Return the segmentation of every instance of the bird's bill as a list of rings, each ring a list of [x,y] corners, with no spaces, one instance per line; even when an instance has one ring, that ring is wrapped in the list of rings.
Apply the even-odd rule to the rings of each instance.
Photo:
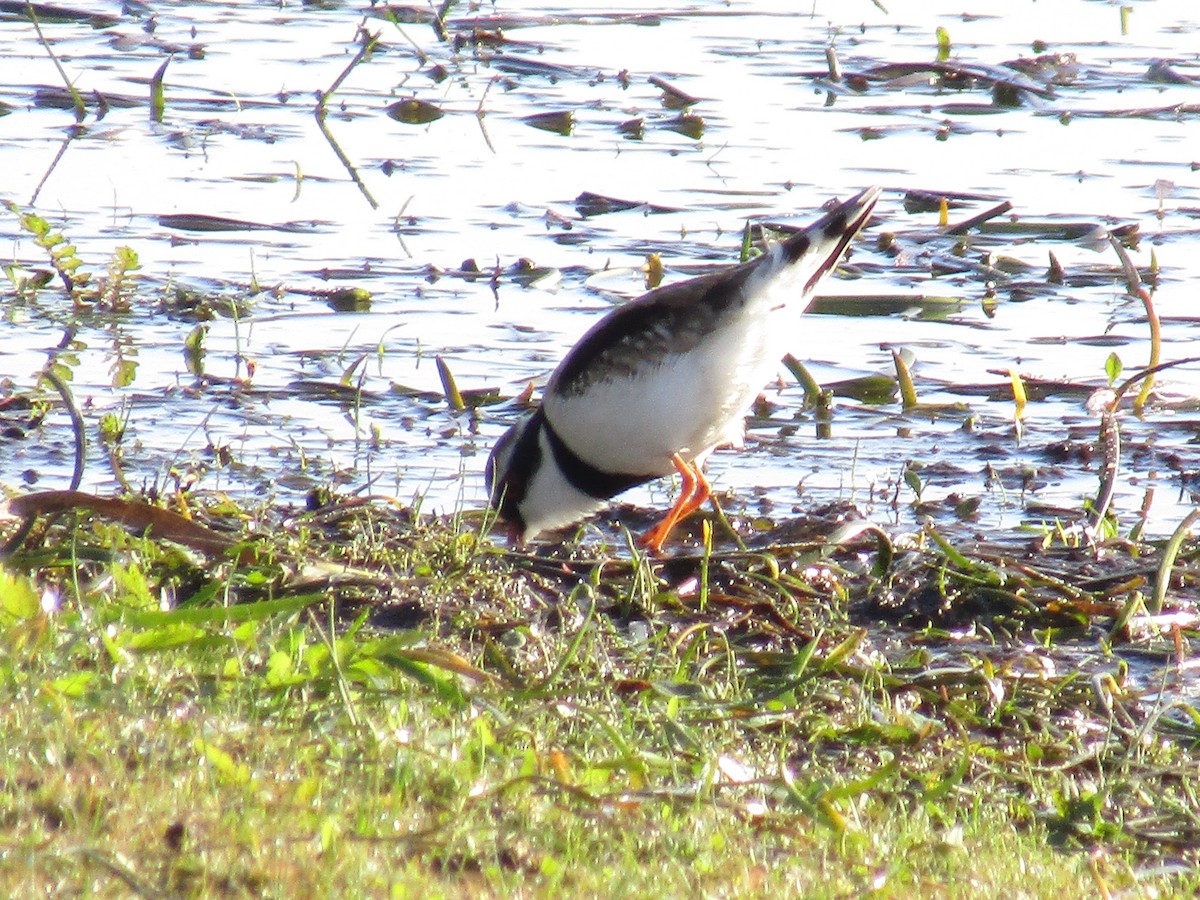
[[[507,541],[510,547],[517,549],[522,549],[525,545],[524,531],[520,524],[516,522],[508,522],[505,530]]]

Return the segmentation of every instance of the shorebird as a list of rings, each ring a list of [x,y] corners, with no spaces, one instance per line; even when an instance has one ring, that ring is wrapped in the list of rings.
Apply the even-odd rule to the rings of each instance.
[[[810,304],[816,284],[835,267],[855,235],[865,225],[881,190],[873,187],[833,207],[810,226],[782,240],[751,261],[655,289],[603,316],[566,354],[547,382],[540,405],[505,432],[492,449],[485,474],[489,499],[517,541],[570,525],[603,508],[613,497],[637,485],[677,472],[682,480],[680,494],[668,514],[639,540],[644,547],[657,553],[678,521],[703,505],[712,493],[701,466],[717,445],[742,442],[745,415],[798,334],[799,318]]]

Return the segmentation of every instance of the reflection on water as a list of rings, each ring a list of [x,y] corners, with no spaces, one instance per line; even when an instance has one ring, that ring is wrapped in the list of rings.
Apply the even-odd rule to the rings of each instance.
[[[530,19],[453,18],[444,41],[430,22],[362,21],[357,7],[158,4],[153,21],[125,13],[112,28],[45,22],[42,30],[87,107],[79,130],[54,64],[26,20],[0,19],[0,139],[6,168],[0,196],[48,217],[98,276],[119,243],[135,248],[149,286],[133,311],[83,321],[68,359],[89,424],[111,411],[126,422],[121,473],[135,487],[195,479],[200,488],[289,494],[323,482],[426,499],[426,510],[481,504],[485,451],[515,413],[511,405],[453,414],[442,401],[434,356],[442,356],[463,388],[492,388],[510,397],[541,376],[616,296],[637,294],[646,253],[661,253],[670,279],[736,260],[745,220],[803,220],[823,201],[877,182],[888,187],[875,224],[853,253],[854,280],[831,280],[829,294],[912,296],[883,315],[811,315],[793,350],[824,383],[892,371],[891,349],[910,349],[923,403],[968,405],[964,413],[902,414],[899,405],[839,399],[825,438],[790,377],[767,391],[769,417],[754,420],[746,452],[716,454],[709,467],[717,487],[733,489],[732,507],[783,513],[832,499],[851,499],[880,521],[912,522],[916,497],[900,476],[908,459],[921,474],[923,512],[948,516],[947,496],[979,497],[978,527],[1013,527],[1030,516],[1029,503],[1073,509],[1096,490],[1096,462],[1086,449],[1098,426],[1080,390],[1052,391],[1029,404],[1019,438],[1004,388],[1012,368],[1028,379],[1100,387],[1112,352],[1132,371],[1148,358],[1146,315],[1126,293],[1105,229],[1136,225],[1135,263],[1161,266],[1156,302],[1164,323],[1164,360],[1189,356],[1195,336],[1197,182],[1195,132],[1200,71],[1191,43],[1200,12],[1189,0],[1134,4],[1124,35],[1118,6],[1081,0],[1042,0],[998,16],[965,17],[955,4],[911,2],[818,4],[805,16],[786,3],[692,3],[655,16],[568,4]],[[1177,403],[1125,421],[1128,450],[1117,508],[1129,523],[1151,487],[1150,531],[1170,531],[1191,499],[1200,366],[1164,372],[1159,385]],[[19,298],[5,294],[0,354],[13,391],[27,390],[72,317],[55,291]],[[6,486],[59,487],[71,469],[66,417],[52,415],[35,440],[7,440],[0,475]],[[952,225],[1009,200],[1005,221],[1086,223],[1094,235],[996,228],[946,235],[935,211],[906,209],[907,192],[976,195],[949,210]],[[187,370],[182,346],[198,319],[178,288],[200,290],[216,313],[206,337],[203,381]],[[376,50],[351,70],[327,104],[327,140],[313,114],[315,101],[354,60],[360,26],[380,35]],[[5,213],[12,257],[26,271],[47,266],[44,255]],[[409,97],[437,106],[443,117],[419,126],[390,119],[385,108]],[[370,309],[337,313],[319,292],[345,285],[372,291]],[[116,482],[107,452],[93,448],[86,486],[110,491]],[[187,216],[225,217],[268,228],[193,231]],[[132,385],[111,387],[115,348],[138,363]],[[570,134],[529,126],[530,115],[570,112]],[[149,83],[166,60],[162,123],[153,122]],[[586,192],[629,202],[602,213],[575,200]],[[938,25],[950,33],[950,66],[934,68]],[[630,494],[634,503],[663,502],[662,483]],[[1066,272],[1065,285],[1048,283],[1051,252]],[[831,81],[826,48],[834,48],[843,79]]]

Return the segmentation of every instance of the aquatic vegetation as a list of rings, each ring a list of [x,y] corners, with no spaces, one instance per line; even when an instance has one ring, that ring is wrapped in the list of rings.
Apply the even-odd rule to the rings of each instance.
[[[17,219],[22,230],[32,237],[36,245],[46,251],[50,264],[59,277],[68,295],[77,309],[102,309],[115,312],[128,311],[136,288],[135,274],[140,268],[137,254],[128,246],[117,247],[112,253],[105,277],[95,282],[77,254],[77,247],[41,216],[23,211],[11,201],[6,201],[5,206]],[[34,291],[47,285],[44,279],[18,278],[16,267],[9,267],[9,277],[20,292]]]

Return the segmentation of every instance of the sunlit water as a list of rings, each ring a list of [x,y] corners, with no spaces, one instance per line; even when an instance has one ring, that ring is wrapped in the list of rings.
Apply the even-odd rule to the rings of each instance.
[[[933,212],[905,212],[906,191],[984,195],[949,212],[955,223],[1008,199],[1022,220],[1140,226],[1134,262],[1162,266],[1155,302],[1164,321],[1164,360],[1193,356],[1197,330],[1200,83],[1167,83],[1147,76],[1157,59],[1185,78],[1200,78],[1200,6],[1189,0],[1131,3],[1123,35],[1120,5],[1074,0],[980,4],[909,2],[834,2],[695,2],[634,21],[635,8],[564,5],[528,18],[502,6],[455,10],[448,27],[462,45],[441,41],[430,24],[366,20],[382,46],[348,76],[329,104],[328,131],[363,184],[358,187],[313,118],[314,100],[352,61],[362,11],[358,5],[155,4],[153,20],[128,13],[111,29],[45,22],[42,33],[90,106],[81,134],[68,142],[74,115],[35,99],[63,81],[29,21],[0,19],[0,179],[0,196],[53,221],[98,276],[116,245],[134,247],[151,286],[132,312],[86,319],[75,336],[73,384],[93,438],[84,487],[111,492],[118,482],[94,428],[105,411],[127,422],[119,467],[130,485],[169,488],[180,478],[200,488],[292,500],[316,484],[422,499],[430,512],[482,506],[485,453],[518,411],[512,403],[461,414],[448,410],[433,357],[442,356],[462,389],[493,389],[508,397],[546,376],[573,341],[619,296],[637,295],[647,252],[660,252],[671,280],[736,260],[746,219],[804,222],[821,203],[878,182],[887,188],[874,224],[852,255],[858,278],[829,280],[826,295],[911,295],[913,307],[875,316],[811,315],[793,350],[823,383],[893,369],[892,348],[911,350],[922,402],[967,404],[965,412],[905,416],[898,405],[839,399],[825,437],[790,376],[766,391],[771,417],[754,421],[746,450],[715,453],[709,471],[732,511],[801,512],[831,500],[852,500],[879,522],[914,523],[916,494],[900,477],[907,460],[921,464],[923,514],[949,494],[981,499],[975,528],[1004,529],[1076,509],[1096,490],[1095,460],[1050,458],[1047,444],[1094,439],[1099,424],[1079,390],[1031,402],[1018,436],[1012,401],[961,392],[962,385],[1006,385],[1010,368],[1027,378],[1102,387],[1111,352],[1132,371],[1149,357],[1145,311],[1127,292],[1108,240],[971,234],[960,257]],[[1164,372],[1158,385],[1176,405],[1125,418],[1127,450],[1116,509],[1130,524],[1150,487],[1149,532],[1171,532],[1192,501],[1200,365]],[[1075,54],[1070,82],[1012,107],[994,106],[987,86],[933,87],[928,74],[870,83],[861,91],[827,81],[826,47],[833,46],[846,74],[935,58],[937,27],[948,30],[953,61],[985,68],[1038,53]],[[14,393],[29,389],[70,318],[65,298],[47,289],[31,300],[5,292],[0,367]],[[57,412],[34,434],[0,444],[0,480],[8,489],[63,487],[71,467],[67,417]],[[196,319],[153,302],[182,285],[234,300],[255,284],[263,287],[240,313],[209,322],[202,381],[187,370],[182,349]],[[931,258],[979,260],[989,251],[1029,267],[987,300],[990,278],[974,272],[932,276]],[[699,99],[700,136],[679,133],[652,75]],[[289,230],[193,231],[163,226],[162,215],[223,216]],[[46,267],[45,255],[5,212],[0,224],[19,270]],[[439,105],[445,117],[424,126],[392,121],[384,107],[409,96]],[[336,312],[311,291],[350,285],[372,291],[369,311]],[[588,218],[575,207],[583,191],[653,205]],[[149,82],[171,51],[162,124],[151,121]],[[139,363],[132,385],[112,387],[111,368],[118,343]],[[575,117],[569,136],[533,128],[524,118],[557,110]],[[1052,287],[1044,281],[1051,251],[1071,275],[1096,274],[1086,285]],[[669,482],[630,492],[632,503],[663,504]],[[898,234],[899,256],[877,249],[879,232]],[[511,270],[523,258],[545,272],[531,282]],[[362,397],[322,391],[345,375]],[[472,280],[452,273],[470,258],[486,273]],[[472,43],[472,26],[509,41]],[[956,300],[921,314],[920,297]],[[642,119],[637,139],[618,127]],[[102,119],[93,92],[109,99]]]

